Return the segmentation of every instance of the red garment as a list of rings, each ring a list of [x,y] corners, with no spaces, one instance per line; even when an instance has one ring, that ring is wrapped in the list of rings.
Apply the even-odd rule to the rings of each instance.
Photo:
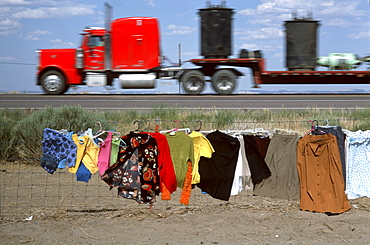
[[[157,133],[150,132],[149,134],[157,141],[158,153],[158,167],[161,185],[161,187],[163,183],[171,194],[172,193],[177,190],[177,186],[176,177],[170,151],[169,145],[166,136],[160,133],[156,132]]]

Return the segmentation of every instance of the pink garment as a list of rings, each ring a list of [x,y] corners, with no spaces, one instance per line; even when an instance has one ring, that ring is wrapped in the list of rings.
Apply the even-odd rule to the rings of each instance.
[[[100,176],[102,176],[107,169],[108,169],[110,161],[111,150],[112,142],[112,137],[113,133],[112,131],[108,131],[108,135],[105,140],[101,143],[100,148],[100,152],[98,158],[98,167]]]

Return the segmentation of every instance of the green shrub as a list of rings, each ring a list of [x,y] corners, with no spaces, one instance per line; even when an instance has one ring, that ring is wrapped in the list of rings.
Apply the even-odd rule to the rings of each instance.
[[[11,139],[10,133],[16,122],[20,121],[23,118],[28,114],[30,113],[30,111],[20,110],[15,110],[3,109],[5,110],[0,110],[0,136],[1,140],[0,149],[0,159],[9,159],[8,154],[13,155],[15,151],[16,150],[12,148]]]
[[[34,162],[36,159],[40,159],[42,154],[41,148],[41,144],[43,137],[43,132],[44,128],[49,128],[57,130],[64,129],[75,131],[75,132],[89,128],[95,128],[95,132],[99,129],[95,122],[100,121],[105,121],[104,117],[99,113],[90,112],[79,106],[63,106],[55,110],[53,107],[47,107],[43,110],[39,110],[26,116],[14,125],[10,132],[10,143],[12,146],[12,151],[7,151],[7,157],[13,159],[29,160]]]
[[[95,122],[100,121],[103,130],[112,130],[126,134],[134,130],[153,131],[155,127],[155,121],[158,116],[160,120],[160,130],[165,130],[177,127],[187,127],[194,129],[210,130],[215,129],[226,130],[260,128],[268,129],[283,128],[307,133],[311,126],[310,120],[318,120],[319,125],[326,125],[325,118],[333,125],[339,125],[346,129],[353,131],[370,129],[370,109],[359,109],[353,110],[343,109],[339,110],[333,109],[324,110],[316,108],[308,108],[304,110],[271,110],[267,109],[257,110],[225,110],[221,109],[207,110],[203,109],[193,110],[174,108],[168,108],[164,105],[160,105],[147,112],[136,110],[111,111],[107,110],[87,110],[79,106],[63,106],[59,108],[47,107],[41,110],[0,110],[0,124],[1,148],[0,155],[2,160],[17,159],[24,160],[35,163],[41,158],[41,145],[44,128],[61,129],[71,130],[75,132],[92,128],[94,132],[99,131],[99,125]]]

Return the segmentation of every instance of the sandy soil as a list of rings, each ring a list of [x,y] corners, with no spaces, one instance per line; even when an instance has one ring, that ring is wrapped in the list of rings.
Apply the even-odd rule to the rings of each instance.
[[[0,244],[195,244],[370,244],[370,198],[361,198],[350,201],[352,208],[343,214],[332,216],[299,210],[299,200],[292,201],[253,196],[250,190],[233,197],[227,202],[215,199],[200,192],[198,188],[193,189],[189,207],[179,204],[180,191],[175,192],[171,201],[163,201],[159,198],[151,210],[148,205],[140,205],[134,201],[116,197],[116,190],[109,191],[109,187],[96,176],[87,184],[76,182],[69,173],[62,173],[51,176],[39,168],[23,169],[2,165],[0,174],[1,186],[1,197]]]
[[[260,206],[248,205],[235,205],[228,203],[221,205],[167,207],[166,209],[154,209],[150,210],[146,207],[141,209],[128,209],[116,211],[88,212],[67,212],[49,217],[35,217],[31,220],[15,221],[3,221],[0,225],[0,240],[2,244],[345,244],[349,243],[360,244],[370,244],[370,224],[369,199],[363,198],[352,202],[352,210],[336,216],[328,216],[324,214],[300,211],[297,205],[277,205],[272,202],[264,201],[264,205]]]

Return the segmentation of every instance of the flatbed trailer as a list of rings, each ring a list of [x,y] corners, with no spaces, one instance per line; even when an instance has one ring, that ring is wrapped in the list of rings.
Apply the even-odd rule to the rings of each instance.
[[[261,78],[262,84],[370,84],[370,71],[359,71],[354,71],[265,71],[261,72]]]
[[[188,61],[199,67],[198,68],[186,70],[180,73],[179,79],[183,84],[184,90],[190,94],[198,94],[202,91],[205,81],[211,82],[214,90],[220,94],[230,94],[234,89],[236,85],[236,78],[246,75],[235,68],[250,68],[252,71],[254,86],[257,87],[263,84],[370,84],[370,71],[360,71],[356,70],[346,71],[341,70],[329,71],[314,71],[310,70],[304,71],[265,71],[265,58],[221,58],[211,59],[192,59]],[[211,80],[206,80],[204,76],[209,76]]]

